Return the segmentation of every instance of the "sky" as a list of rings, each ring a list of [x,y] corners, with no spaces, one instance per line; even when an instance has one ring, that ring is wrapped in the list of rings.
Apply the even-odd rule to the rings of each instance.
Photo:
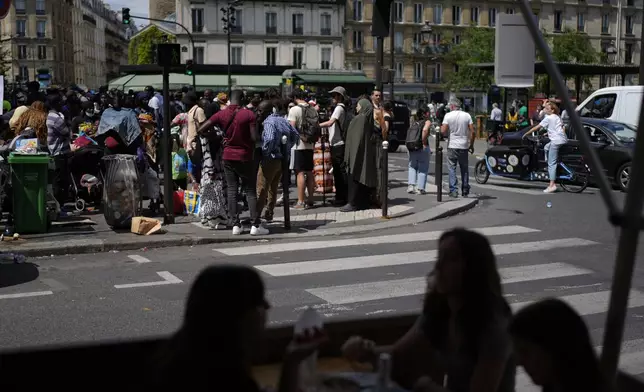
[[[147,17],[148,15],[149,0],[103,0],[108,4],[116,11],[120,11],[124,7],[130,8],[130,14],[136,16],[140,16]],[[136,25],[147,25],[149,22],[142,20],[136,20]]]

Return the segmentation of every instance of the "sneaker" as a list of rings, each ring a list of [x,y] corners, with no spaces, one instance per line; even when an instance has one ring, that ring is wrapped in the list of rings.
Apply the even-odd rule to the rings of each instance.
[[[266,228],[260,225],[256,226],[253,225],[251,228],[250,233],[251,236],[256,236],[267,235],[269,234],[269,230]]]
[[[425,195],[426,193],[425,189],[418,189],[414,192],[418,195]]]
[[[454,198],[458,198],[458,192],[454,191],[455,192],[451,192],[449,193],[449,197]]]
[[[233,235],[241,235],[242,233],[242,227],[239,225],[237,225],[233,227],[232,232]]]
[[[542,191],[545,193],[552,193],[556,192],[557,188],[556,186],[548,186],[547,188]]]
[[[415,185],[408,185],[407,189],[407,193],[409,194],[413,194],[416,192],[416,188]]]

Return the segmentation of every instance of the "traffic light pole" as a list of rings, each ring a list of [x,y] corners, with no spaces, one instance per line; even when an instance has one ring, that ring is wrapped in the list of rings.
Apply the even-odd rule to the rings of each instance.
[[[166,65],[163,68],[163,122],[162,145],[164,173],[163,172],[164,188],[163,202],[164,208],[164,224],[173,224],[175,221],[174,217],[173,200],[174,190],[172,176],[172,165],[171,154],[172,148],[170,134],[170,125],[171,121],[170,116],[169,83],[169,79],[170,67]]]
[[[192,59],[194,64],[195,45],[193,36],[185,26],[175,21],[171,21],[158,19],[139,16],[134,16],[130,15],[130,19],[139,19],[158,22],[163,23],[168,23],[173,24],[182,28],[185,33],[187,34],[192,46]],[[196,76],[193,71],[192,79],[193,89],[196,93]]]

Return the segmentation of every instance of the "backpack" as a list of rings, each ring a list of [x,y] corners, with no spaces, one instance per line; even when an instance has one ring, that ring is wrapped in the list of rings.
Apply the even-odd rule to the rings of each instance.
[[[338,126],[340,127],[340,131],[341,135],[343,141],[346,141],[347,131],[351,122],[352,121],[354,117],[354,113],[353,111],[348,109],[344,104],[339,104],[343,107],[344,111],[344,121],[341,123],[338,122]]]
[[[319,118],[318,113],[316,109],[310,106],[301,106],[303,115],[302,122],[301,130],[299,130],[302,138],[304,142],[309,143],[314,143],[318,141],[321,136],[321,128],[319,125]]]
[[[420,122],[413,122],[407,132],[406,141],[406,146],[408,151],[411,152],[420,150],[423,148],[422,139],[422,133],[423,127]]]

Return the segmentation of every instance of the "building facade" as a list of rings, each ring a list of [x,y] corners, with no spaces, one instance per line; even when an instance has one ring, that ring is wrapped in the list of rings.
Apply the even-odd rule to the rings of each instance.
[[[321,0],[312,2],[283,1],[245,1],[234,10],[235,25],[231,30],[231,63],[241,65],[267,65],[290,66],[294,68],[327,69],[344,69],[345,50],[342,39],[345,16],[345,0]],[[189,49],[184,52],[182,61],[192,59],[197,64],[227,64],[227,37],[222,19],[224,15],[221,9],[227,7],[228,1],[217,0],[203,3],[189,0],[177,0],[177,20],[189,29],[194,38],[194,51],[190,51],[191,46],[187,34],[177,30],[178,43]]]
[[[453,70],[453,65],[430,60],[431,66],[427,67],[428,60],[421,47],[421,29],[427,21],[432,27],[432,41],[458,44],[465,28],[472,26],[494,29],[499,13],[517,13],[518,7],[513,2],[496,0],[475,2],[456,0],[435,2],[412,0],[395,0],[395,29],[394,38],[396,91],[410,99],[414,96],[425,95],[427,90],[436,91],[444,90],[445,75]],[[611,45],[618,50],[613,61],[619,64],[638,64],[641,45],[640,38],[642,23],[642,0],[542,0],[532,2],[532,7],[539,20],[540,28],[549,35],[559,34],[569,28],[587,34],[596,50],[606,52]],[[345,39],[347,43],[346,61],[349,68],[364,70],[370,78],[375,76],[375,40],[370,33],[374,3],[370,0],[348,0]],[[384,47],[385,53],[390,53],[390,43],[387,37]],[[388,58],[384,64],[390,64]]]
[[[162,20],[166,19],[171,14],[175,13],[175,0],[149,0],[149,8],[148,12],[149,18],[155,19]]]

